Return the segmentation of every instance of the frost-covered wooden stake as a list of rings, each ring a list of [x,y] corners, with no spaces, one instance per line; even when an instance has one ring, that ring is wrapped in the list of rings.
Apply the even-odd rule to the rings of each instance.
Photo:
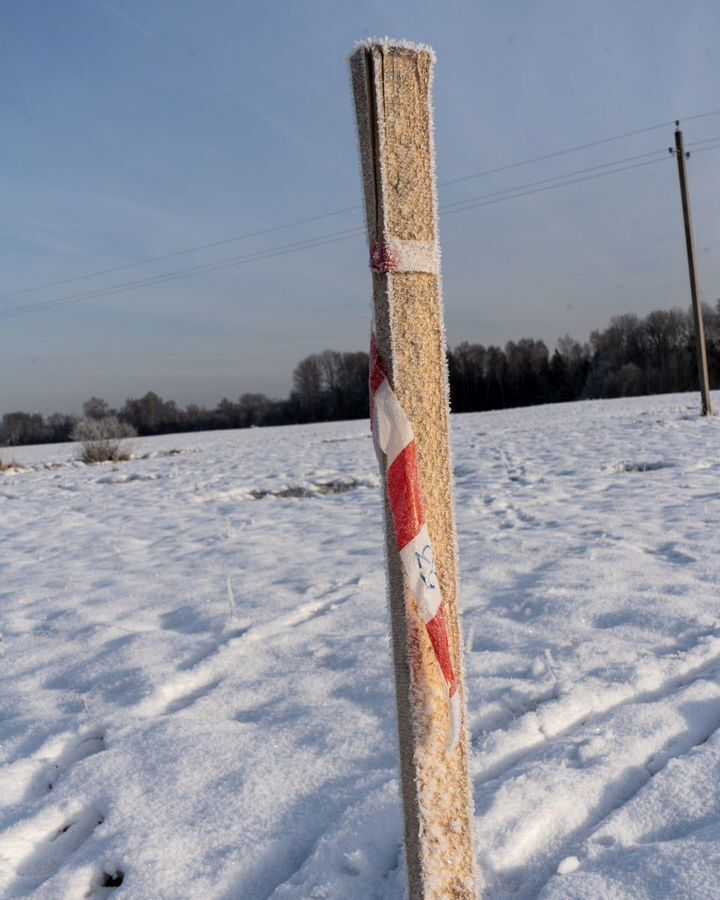
[[[472,808],[457,590],[457,560],[449,434],[449,400],[439,268],[431,96],[433,54],[430,48],[385,40],[362,43],[349,57],[358,126],[372,272],[376,362],[370,387],[376,402],[373,422],[385,489],[385,517],[390,611],[395,672],[409,893],[411,900],[468,900],[477,896],[472,835]],[[448,749],[454,718],[460,727]],[[433,595],[442,593],[442,606],[433,606]]]

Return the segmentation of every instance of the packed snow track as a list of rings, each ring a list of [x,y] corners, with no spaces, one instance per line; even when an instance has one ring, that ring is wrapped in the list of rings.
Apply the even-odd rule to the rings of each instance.
[[[404,886],[393,687],[389,651],[379,480],[366,424],[356,422],[135,439],[132,460],[113,465],[81,466],[72,444],[0,450],[26,467],[0,473],[0,897],[57,900],[92,898],[260,900],[402,900]],[[455,416],[453,437],[477,854],[483,899],[491,900],[651,900],[720,897],[720,419],[701,419],[696,396],[676,395]]]

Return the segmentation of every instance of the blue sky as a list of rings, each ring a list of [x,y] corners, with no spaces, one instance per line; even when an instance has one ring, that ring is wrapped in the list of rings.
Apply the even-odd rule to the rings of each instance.
[[[384,34],[430,43],[438,53],[435,93],[438,176],[440,182],[647,126],[720,108],[720,7],[714,2],[508,2],[227,2],[223,0],[35,0],[6,7],[0,37],[0,100],[4,128],[0,150],[2,295],[361,203],[346,55],[357,39]],[[296,361],[321,349],[359,350],[367,345],[370,282],[363,237],[82,302],[0,318],[0,410],[75,411],[93,393],[115,404],[151,389],[180,402],[212,403],[251,390],[286,396]],[[553,342],[567,331],[582,340],[614,314],[689,303],[675,162],[665,162],[441,218],[446,314],[450,345],[466,339],[488,344],[529,336]],[[362,225],[359,209],[326,220],[82,281],[0,298],[2,312]],[[672,126],[620,141],[440,189],[443,204],[668,147]],[[720,298],[720,247],[716,241],[720,177],[720,149],[693,156],[690,173],[703,299]],[[720,136],[719,116],[686,122],[686,143]]]

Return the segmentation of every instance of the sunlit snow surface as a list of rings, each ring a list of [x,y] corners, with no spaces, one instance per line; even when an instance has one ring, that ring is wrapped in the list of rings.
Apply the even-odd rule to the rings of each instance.
[[[0,896],[74,900],[85,897],[398,900],[404,893],[396,743],[376,462],[364,422],[183,435],[135,441],[133,461],[90,468],[73,463],[71,445],[0,451],[30,466],[22,472],[0,474]],[[454,417],[453,431],[478,857],[485,898],[535,898],[694,898],[720,895],[720,421],[699,419],[696,396],[679,396],[565,405]]]

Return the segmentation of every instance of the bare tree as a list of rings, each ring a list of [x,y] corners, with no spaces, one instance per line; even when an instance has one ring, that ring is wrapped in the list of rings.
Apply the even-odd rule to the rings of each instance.
[[[304,416],[308,418],[312,418],[318,415],[321,409],[323,381],[321,371],[316,354],[307,357],[298,363],[293,373],[293,381],[294,393]]]
[[[100,398],[93,396],[83,404],[83,414],[85,418],[92,419],[102,419],[113,414],[113,412],[106,401]]]
[[[11,446],[39,443],[46,439],[47,433],[43,417],[39,414],[30,414],[19,411],[4,414],[0,423],[0,444]]]

